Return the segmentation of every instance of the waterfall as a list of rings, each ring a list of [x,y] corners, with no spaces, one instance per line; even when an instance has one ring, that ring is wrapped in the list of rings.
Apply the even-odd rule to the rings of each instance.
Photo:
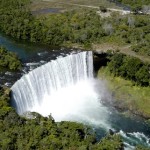
[[[56,121],[68,120],[72,121],[87,122],[91,122],[95,124],[104,124],[103,118],[98,115],[104,115],[104,107],[101,107],[100,98],[100,94],[97,94],[95,87],[96,83],[93,77],[93,56],[91,50],[86,52],[82,52],[75,54],[71,54],[65,57],[59,58],[37,68],[25,75],[13,85],[11,89],[12,91],[12,98],[13,106],[17,109],[18,114],[23,115],[24,112],[31,111],[37,112],[45,116],[52,115]],[[101,96],[106,92],[101,91]]]

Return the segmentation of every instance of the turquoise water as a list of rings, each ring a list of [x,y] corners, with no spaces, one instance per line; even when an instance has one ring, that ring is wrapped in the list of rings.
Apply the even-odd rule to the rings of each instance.
[[[0,45],[3,46],[9,50],[13,52],[17,53],[21,60],[26,61],[33,57],[35,57],[38,52],[52,51],[52,50],[57,48],[55,47],[49,46],[32,43],[24,41],[15,40],[3,34],[0,34]]]
[[[0,72],[0,85],[4,85],[4,84],[10,87],[11,86],[12,86],[14,82],[18,79],[25,73],[26,73],[35,68],[50,61],[51,60],[55,60],[59,55],[64,56],[68,53],[70,53],[70,51],[71,50],[58,47],[51,46],[45,45],[41,45],[36,43],[32,43],[24,41],[14,40],[13,38],[9,38],[9,37],[5,35],[0,33],[0,46],[2,46],[6,48],[10,51],[15,52],[21,60],[23,64],[23,67],[21,71],[16,72],[12,72],[8,71]]]

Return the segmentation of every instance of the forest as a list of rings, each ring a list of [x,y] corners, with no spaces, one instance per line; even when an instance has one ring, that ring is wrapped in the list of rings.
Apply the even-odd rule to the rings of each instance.
[[[114,43],[120,45],[131,45],[131,49],[135,52],[141,55],[150,56],[150,21],[148,15],[136,15],[132,14],[123,16],[117,15],[119,14],[113,13],[111,17],[105,18],[100,17],[95,11],[90,9],[74,10],[67,12],[56,14],[50,14],[47,16],[33,16],[29,10],[28,6],[31,2],[28,0],[17,0],[13,1],[13,0],[6,1],[2,0],[0,3],[0,30],[8,35],[18,39],[27,40],[33,42],[37,42],[46,44],[51,45],[61,45],[70,46],[73,44],[77,44],[82,46],[82,47],[90,49],[93,46],[91,45],[105,42],[110,43]]]
[[[101,18],[95,11],[90,9],[74,10],[67,12],[56,14],[51,14],[47,16],[33,16],[29,9],[30,0],[0,0],[0,31],[8,35],[17,39],[46,44],[50,45],[67,46],[71,46],[72,44],[76,44],[80,45],[84,48],[91,49],[93,44],[100,44],[104,42],[113,43],[120,45],[130,45],[132,51],[144,56],[150,56],[150,20],[146,14],[138,15],[140,14],[132,14],[124,16],[121,16],[115,13],[108,18]],[[94,131],[90,128],[81,124],[73,122],[61,122],[57,123],[51,116],[47,117],[43,117],[39,114],[35,113],[29,113],[29,115],[32,119],[26,118],[18,115],[14,109],[10,104],[10,89],[4,87],[0,87],[0,147],[2,150],[27,149],[52,149],[87,150],[91,149],[94,150],[123,150],[123,142],[120,136],[116,134],[112,135],[109,134],[99,141],[96,138]],[[132,81],[136,84],[142,86],[150,86],[149,64],[145,63],[137,58],[118,53],[109,55],[108,69],[116,76],[119,76]],[[21,63],[18,57],[4,48],[0,46],[0,69],[4,68],[12,70],[16,70],[21,68]],[[149,4],[149,0],[138,0],[138,4],[128,0],[119,0],[119,1],[132,7],[136,10],[139,10],[145,5]],[[149,149],[138,146],[135,150],[147,150]]]
[[[149,68],[150,66],[148,64],[144,64],[140,59],[134,57],[123,55],[125,54],[120,53],[116,53],[110,56],[109,54],[108,59],[110,60],[107,66],[108,66],[109,69],[111,73],[112,73],[116,76],[120,76],[126,79],[131,80],[136,84],[142,86],[150,86],[150,79]]]

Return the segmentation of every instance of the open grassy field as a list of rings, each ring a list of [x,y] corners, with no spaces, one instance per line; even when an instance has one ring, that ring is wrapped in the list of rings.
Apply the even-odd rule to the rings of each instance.
[[[81,8],[84,6],[78,6],[81,5],[93,6],[100,7],[98,6],[103,6],[111,8],[119,8],[113,3],[111,3],[106,0],[69,0],[71,1],[65,0],[32,0],[32,2],[30,6],[31,11],[32,11],[48,8],[62,8],[63,10],[67,10],[76,9],[81,7]],[[75,4],[77,5],[74,5]]]
[[[135,85],[131,81],[123,79],[124,78],[119,77],[115,77],[106,69],[108,68],[101,68],[98,73],[98,78],[102,79],[107,81],[108,84],[107,85],[113,97],[114,101],[114,105],[119,108],[123,110],[128,110],[134,113],[135,114],[140,115],[146,118],[150,118],[150,107],[149,109],[150,103],[150,87],[142,87]]]

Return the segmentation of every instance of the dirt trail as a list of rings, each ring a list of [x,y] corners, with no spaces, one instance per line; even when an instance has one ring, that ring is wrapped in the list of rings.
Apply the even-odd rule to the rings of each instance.
[[[83,5],[79,4],[70,3],[58,2],[61,4],[73,5],[76,6],[89,8],[98,9],[100,8],[96,6],[87,5]],[[129,11],[120,9],[108,8],[106,9],[113,12],[119,12],[123,14],[128,14],[132,12]]]
[[[57,2],[60,4],[70,5],[82,7],[91,8],[95,9],[99,9],[99,6],[85,5],[78,4],[67,2]],[[112,12],[118,12],[123,15],[125,14],[129,14],[134,12],[128,10],[124,10],[120,8],[121,9],[111,8],[107,7],[107,11],[108,10]],[[42,1],[49,2],[54,2],[54,0],[44,0]],[[150,15],[150,11],[146,13],[146,14]],[[141,13],[143,12],[138,12]]]
[[[135,52],[131,50],[131,45],[121,46],[113,45],[105,43],[106,44],[94,45],[93,44],[93,49],[97,51],[98,53],[102,53],[108,51],[108,50],[112,50],[117,51],[118,49],[121,53],[135,57],[140,59],[141,61],[150,63],[150,57],[148,56],[143,56],[139,54],[138,54]]]

